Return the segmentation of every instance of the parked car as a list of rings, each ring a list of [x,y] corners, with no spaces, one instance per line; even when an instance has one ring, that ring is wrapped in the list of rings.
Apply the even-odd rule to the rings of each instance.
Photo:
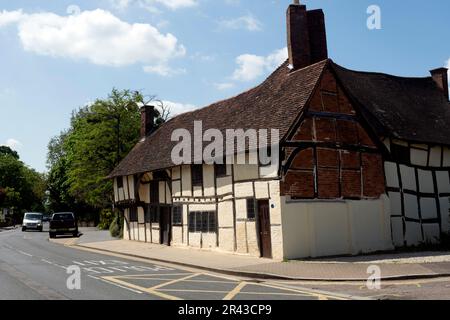
[[[61,213],[54,213],[50,221],[50,225],[49,234],[50,238],[54,238],[58,235],[71,234],[75,237],[79,236],[78,235],[78,227],[76,219],[74,213],[68,212]]]
[[[22,224],[22,231],[24,232],[28,230],[36,230],[42,232],[43,230],[43,214],[41,213],[25,213]]]

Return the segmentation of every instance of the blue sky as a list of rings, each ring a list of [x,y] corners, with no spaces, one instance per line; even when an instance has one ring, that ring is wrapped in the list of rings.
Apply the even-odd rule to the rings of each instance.
[[[286,56],[285,10],[292,0],[221,0],[20,0],[12,1],[0,0],[0,144],[12,145],[27,164],[40,171],[45,171],[46,149],[49,139],[68,127],[72,110],[109,93],[113,87],[121,89],[139,89],[171,104],[173,112],[178,113],[235,95],[261,82]],[[408,76],[428,76],[428,70],[446,65],[450,58],[449,27],[450,2],[446,0],[421,1],[407,0],[310,0],[305,2],[309,9],[323,8],[326,18],[330,58],[345,67]],[[381,8],[382,30],[367,29],[367,8],[374,3]]]

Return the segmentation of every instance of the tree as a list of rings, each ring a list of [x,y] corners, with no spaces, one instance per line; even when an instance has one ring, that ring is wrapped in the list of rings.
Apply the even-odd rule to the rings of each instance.
[[[19,158],[19,157],[18,153],[10,148],[11,147],[5,146],[1,146],[0,144],[0,155],[9,155],[13,157],[18,160]]]
[[[143,104],[144,98],[140,92],[135,91],[114,89],[106,99],[98,99],[93,104],[83,107],[72,113],[71,125],[69,129],[50,141],[48,149],[48,160],[49,174],[48,179],[49,201],[52,209],[63,207],[74,211],[73,207],[87,206],[99,213],[102,209],[111,207],[112,201],[112,181],[104,179],[129,152],[139,139],[140,131],[140,114],[139,107]],[[168,109],[161,104],[156,125],[163,123],[168,115]]]

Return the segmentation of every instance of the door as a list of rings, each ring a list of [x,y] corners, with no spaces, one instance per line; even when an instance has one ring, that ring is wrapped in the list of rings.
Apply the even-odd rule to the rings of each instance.
[[[268,258],[272,258],[271,235],[269,207],[269,200],[259,200],[258,203],[258,215],[259,237],[260,249],[261,257]]]
[[[170,207],[161,207],[160,210],[160,243],[165,245],[170,246],[171,236],[171,211]]]

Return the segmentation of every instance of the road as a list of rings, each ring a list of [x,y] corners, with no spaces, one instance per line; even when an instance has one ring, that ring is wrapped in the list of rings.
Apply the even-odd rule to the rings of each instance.
[[[364,282],[312,282],[302,281],[260,280],[231,276],[190,268],[125,256],[86,250],[49,242],[48,233],[30,232],[23,233],[19,230],[0,232],[0,299],[71,300],[206,300],[326,300],[359,298],[363,297],[373,299],[441,299],[450,300],[450,277],[445,278],[396,281],[382,281],[382,290],[369,290]],[[68,270],[71,266],[80,269],[80,288],[68,288],[67,283],[69,277]],[[63,243],[70,244],[71,238]]]
[[[336,294],[308,289],[298,286],[289,289],[285,284],[223,275],[187,268],[116,255],[110,255],[84,250],[49,242],[47,232],[22,232],[18,230],[0,232],[0,299],[67,300],[177,300],[181,299],[192,300],[250,300],[308,300],[343,299],[347,297]],[[77,288],[77,270],[80,270],[80,286]]]

